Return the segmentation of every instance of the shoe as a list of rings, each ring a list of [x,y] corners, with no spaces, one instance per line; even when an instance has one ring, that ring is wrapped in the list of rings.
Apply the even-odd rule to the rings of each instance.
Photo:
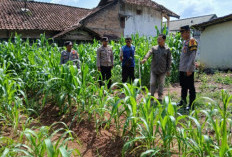
[[[161,103],[162,103],[163,97],[162,96],[158,96],[158,99],[157,100]]]
[[[186,108],[187,111],[194,110],[194,105],[191,106],[190,103]]]
[[[177,104],[178,107],[182,107],[182,106],[186,105],[186,101],[182,100],[178,103]]]

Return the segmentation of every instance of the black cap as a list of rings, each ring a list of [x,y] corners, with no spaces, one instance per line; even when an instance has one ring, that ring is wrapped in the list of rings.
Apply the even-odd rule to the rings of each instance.
[[[189,31],[190,29],[189,25],[184,26],[180,27],[180,32]]]
[[[108,37],[102,37],[102,41],[104,41],[108,42],[109,41]]]
[[[130,37],[126,37],[125,40],[132,40],[132,38]]]
[[[65,46],[72,45],[73,45],[71,41],[66,41],[64,44]]]

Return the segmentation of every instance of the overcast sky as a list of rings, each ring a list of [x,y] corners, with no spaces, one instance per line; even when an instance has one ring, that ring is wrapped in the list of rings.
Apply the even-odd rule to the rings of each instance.
[[[178,14],[183,18],[205,15],[210,14],[217,14],[217,16],[222,16],[230,14],[232,14],[232,0],[154,0],[158,3],[163,5],[174,12]],[[69,5],[79,7],[87,8],[91,8],[96,7],[100,0],[36,0],[38,1],[55,3]]]

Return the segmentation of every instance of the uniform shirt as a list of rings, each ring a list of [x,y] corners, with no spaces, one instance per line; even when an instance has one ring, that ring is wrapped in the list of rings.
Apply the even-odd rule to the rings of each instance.
[[[72,52],[62,51],[61,55],[60,64],[65,64],[69,61],[73,61],[73,64],[77,66],[79,69],[79,58],[78,53],[74,50],[70,51]]]
[[[135,52],[135,46],[131,45],[131,47],[129,47],[126,45],[122,47],[120,53],[120,57],[123,57],[122,66],[125,66],[126,63],[131,56],[132,58],[132,62],[130,66],[131,67],[135,67],[135,62],[134,58]]]
[[[196,39],[193,38],[189,40],[185,40],[183,43],[183,47],[182,52],[180,58],[180,60],[179,71],[184,72],[194,72],[195,68],[195,59],[198,45]]]
[[[105,66],[108,67],[113,66],[114,62],[113,53],[112,48],[109,46],[106,47],[102,46],[99,49],[98,47],[97,54],[97,67]]]
[[[146,61],[151,55],[152,57],[151,68],[151,72],[155,73],[156,74],[163,74],[167,72],[170,72],[171,64],[171,54],[170,49],[166,46],[162,47],[158,46],[154,46],[146,55],[145,57]]]

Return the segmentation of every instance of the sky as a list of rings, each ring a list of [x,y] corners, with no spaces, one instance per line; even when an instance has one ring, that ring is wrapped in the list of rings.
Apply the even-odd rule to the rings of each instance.
[[[218,17],[223,16],[230,14],[232,14],[232,0],[156,0],[154,1],[160,4],[161,4],[167,8],[181,16],[181,18],[186,18],[190,17],[206,15],[211,14],[217,14]],[[47,2],[54,3],[68,5],[85,8],[91,8],[96,7],[100,0],[34,0],[37,1]]]

